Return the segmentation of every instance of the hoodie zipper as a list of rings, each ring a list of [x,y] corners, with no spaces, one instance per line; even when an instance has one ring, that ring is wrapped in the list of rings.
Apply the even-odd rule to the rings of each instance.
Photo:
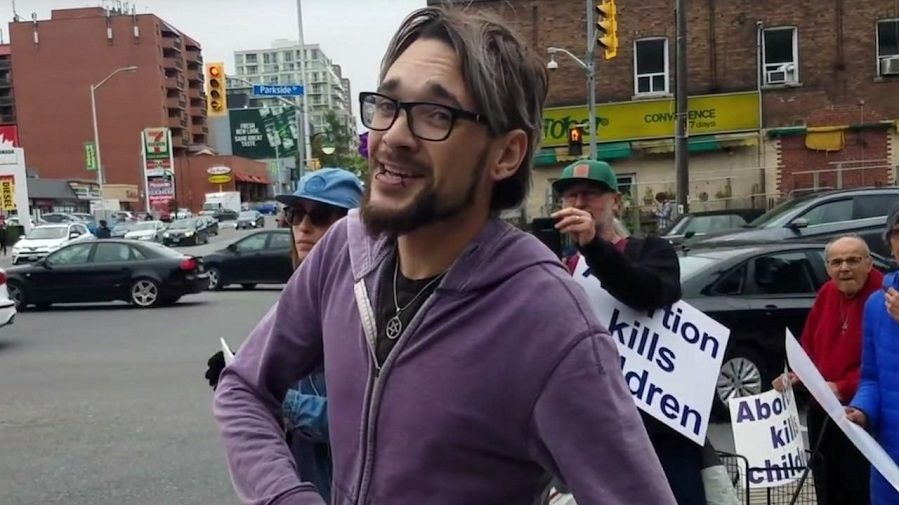
[[[394,348],[390,353],[382,366],[378,365],[375,347],[377,336],[375,320],[373,316],[374,312],[363,281],[357,282],[355,288],[357,305],[361,303],[366,306],[359,306],[360,313],[363,313],[362,322],[371,356],[372,370],[367,390],[368,400],[366,407],[365,428],[362,435],[363,439],[363,464],[355,493],[357,505],[365,505],[372,475],[375,439],[375,422],[380,404],[380,395],[383,384],[391,365],[401,351],[404,343],[409,340],[429,307],[435,302],[437,292],[443,284],[443,279],[434,291],[424,302],[400,336]]]

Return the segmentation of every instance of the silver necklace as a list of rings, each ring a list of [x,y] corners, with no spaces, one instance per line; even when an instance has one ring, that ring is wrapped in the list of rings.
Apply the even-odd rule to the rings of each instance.
[[[399,261],[397,257],[395,264],[395,269],[393,279],[393,299],[395,307],[395,315],[388,320],[385,332],[388,339],[395,340],[400,336],[403,330],[403,324],[400,318],[400,314],[410,306],[429,288],[435,283],[442,279],[447,272],[444,272],[433,279],[428,283],[403,307],[399,306],[397,295],[397,287],[398,267]]]

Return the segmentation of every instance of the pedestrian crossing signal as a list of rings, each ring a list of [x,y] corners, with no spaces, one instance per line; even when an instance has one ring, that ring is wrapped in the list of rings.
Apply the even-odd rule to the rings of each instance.
[[[581,156],[583,152],[583,138],[584,130],[582,126],[576,126],[569,128],[568,137],[569,155],[574,156]]]

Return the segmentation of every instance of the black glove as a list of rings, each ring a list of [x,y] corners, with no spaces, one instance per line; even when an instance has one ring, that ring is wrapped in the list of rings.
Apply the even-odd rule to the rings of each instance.
[[[223,351],[218,351],[209,358],[207,362],[208,368],[205,374],[205,378],[208,380],[210,386],[214,389],[216,388],[220,376],[223,370],[226,365]]]

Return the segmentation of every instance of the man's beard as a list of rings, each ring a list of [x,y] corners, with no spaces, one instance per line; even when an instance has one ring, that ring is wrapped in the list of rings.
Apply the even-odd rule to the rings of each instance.
[[[361,217],[369,232],[375,236],[385,235],[396,236],[406,234],[428,225],[457,216],[472,206],[476,197],[489,149],[485,148],[476,161],[476,170],[472,171],[466,190],[460,197],[452,200],[440,193],[438,189],[432,186],[421,191],[408,206],[397,209],[387,209],[379,208],[371,204],[371,193],[376,171],[372,171],[371,179],[366,186],[361,212]]]

